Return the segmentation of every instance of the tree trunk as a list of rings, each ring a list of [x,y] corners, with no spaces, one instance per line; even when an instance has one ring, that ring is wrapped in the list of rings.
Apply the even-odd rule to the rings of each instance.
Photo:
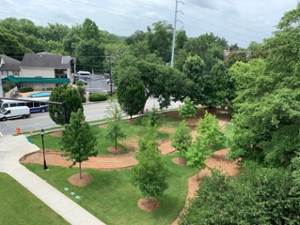
[[[198,182],[199,180],[199,172],[197,172],[196,179]]]
[[[115,149],[117,149],[117,134],[116,132],[115,143]]]
[[[79,166],[80,174],[80,180],[82,178],[81,167],[81,162],[79,162]]]

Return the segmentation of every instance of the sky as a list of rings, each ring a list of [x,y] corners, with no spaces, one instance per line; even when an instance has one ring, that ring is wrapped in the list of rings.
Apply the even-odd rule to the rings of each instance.
[[[10,17],[31,19],[36,25],[47,26],[48,23],[58,23],[67,25],[70,27],[77,24],[82,24],[85,18],[93,20],[101,30],[106,30],[119,36],[128,36],[139,30],[146,31],[147,27],[158,21],[164,20],[174,26],[176,0],[72,0],[0,0],[0,19],[4,19]],[[268,38],[272,36],[272,32],[276,30],[276,26],[285,12],[289,11],[296,8],[298,0],[181,0],[177,0],[177,13],[176,30],[182,29],[186,31],[188,37],[195,37],[207,33],[212,33],[227,40],[229,45],[237,43],[239,47],[246,48],[251,41],[262,43],[264,38]]]

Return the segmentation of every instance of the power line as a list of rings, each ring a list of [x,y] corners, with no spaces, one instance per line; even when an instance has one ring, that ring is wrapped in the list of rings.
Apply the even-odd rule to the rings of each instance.
[[[256,33],[260,33],[265,35],[269,35],[270,34],[266,34],[262,32],[258,32],[254,30],[250,29],[246,27],[232,22],[227,21],[223,21],[225,20],[220,18],[205,12],[201,10],[186,4],[185,2],[184,5],[190,8],[194,8],[192,9],[195,10],[202,12],[202,13],[217,19],[223,22],[231,24],[237,26],[241,27],[248,30]]]

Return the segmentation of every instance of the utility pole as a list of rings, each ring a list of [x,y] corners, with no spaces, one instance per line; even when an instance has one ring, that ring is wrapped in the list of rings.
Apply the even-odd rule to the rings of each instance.
[[[174,50],[175,46],[176,30],[177,16],[177,12],[178,0],[176,0],[175,7],[175,12],[174,27],[173,34],[172,49],[171,63],[171,67],[173,67],[174,63]]]
[[[112,65],[111,56],[108,56],[109,63],[110,75],[110,90],[111,98],[113,96],[112,87],[112,67],[111,63]]]

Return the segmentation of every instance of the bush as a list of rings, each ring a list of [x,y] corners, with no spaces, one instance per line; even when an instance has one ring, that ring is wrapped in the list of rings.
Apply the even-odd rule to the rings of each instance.
[[[16,86],[16,85],[13,81],[10,81],[3,83],[3,92],[6,93],[8,92]]]
[[[85,103],[86,101],[86,97],[82,96],[84,97],[81,97],[82,103]]]
[[[20,93],[31,92],[33,91],[33,88],[31,87],[23,87],[18,89]]]
[[[107,95],[99,93],[93,93],[89,95],[89,101],[93,102],[94,101],[106,101],[108,97],[107,96]]]

